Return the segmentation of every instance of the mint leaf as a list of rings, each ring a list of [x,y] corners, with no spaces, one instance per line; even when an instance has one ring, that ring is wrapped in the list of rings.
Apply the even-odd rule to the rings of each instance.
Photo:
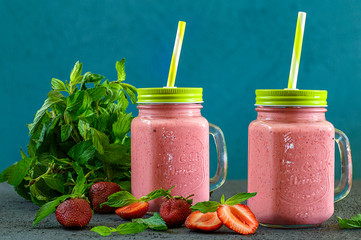
[[[43,127],[40,133],[39,137],[37,141],[38,141],[36,147],[38,149],[39,149],[43,142],[47,131],[47,127],[44,123],[43,126]]]
[[[89,128],[91,129],[92,137],[92,141],[96,149],[100,154],[104,154],[104,147],[108,146],[109,144],[109,140],[108,136],[101,132],[93,128]]]
[[[34,158],[24,158],[15,164],[11,171],[11,172],[8,173],[8,178],[7,180],[8,184],[15,186],[17,186],[22,182],[24,178],[27,174],[29,170],[30,165]]]
[[[94,157],[96,150],[92,142],[93,141],[87,140],[89,141],[84,141],[80,142],[71,148],[69,152],[68,153],[69,156],[81,164],[84,165],[86,164],[88,160],[92,159]]]
[[[120,142],[124,137],[130,130],[132,118],[132,114],[128,114],[120,113],[118,116],[117,121],[112,125],[112,129],[114,134],[116,138],[116,142]]]
[[[246,200],[255,196],[256,196],[257,192],[253,192],[255,193],[239,193],[226,200],[225,204],[230,205],[235,205],[240,203]]]
[[[96,232],[97,233],[101,235],[102,236],[107,236],[111,235],[112,232],[116,232],[116,229],[111,227],[103,226],[96,226],[98,227],[93,227],[90,231]]]
[[[129,84],[123,83],[121,83],[121,85],[126,93],[128,94],[130,98],[132,103],[135,104],[136,104],[136,94],[137,92],[135,87]]]
[[[360,228],[361,228],[361,214],[358,214],[356,215],[350,219],[343,219],[339,217],[337,217],[341,228],[349,229]]]
[[[64,142],[70,137],[71,133],[73,128],[72,125],[68,124],[64,125],[62,125],[61,128],[61,141]]]
[[[15,162],[15,164],[10,166],[4,170],[0,173],[0,183],[8,181],[8,179],[12,174],[14,170],[16,167],[17,162],[16,164]]]
[[[89,94],[93,101],[96,101],[101,99],[106,96],[106,88],[102,86],[99,86],[99,87],[91,89],[86,90]]]
[[[65,183],[60,175],[46,175],[42,177],[46,184],[51,188],[59,192],[64,194]]]
[[[81,78],[82,67],[82,63],[79,63],[79,61],[77,61],[74,66],[70,74],[70,85],[74,86],[78,83],[80,82]]]
[[[132,220],[132,222],[140,223],[145,225],[149,228],[154,230],[161,231],[167,230],[168,228],[165,222],[158,213],[153,213],[155,214],[151,217],[146,219],[141,218],[135,219]]]
[[[107,205],[111,207],[123,207],[129,205],[133,203],[138,202],[138,199],[136,198],[130,193],[126,191],[120,191],[109,196],[107,202],[101,204],[100,207],[101,207],[106,204]]]
[[[130,234],[134,234],[139,233],[147,229],[147,225],[146,227],[144,224],[133,222],[129,223],[127,223],[119,225],[116,229],[117,233],[124,235]]]
[[[42,120],[44,116],[50,107],[59,102],[63,101],[62,99],[53,97],[50,97],[46,99],[43,105],[37,112],[34,119],[32,124],[29,124],[29,136],[33,134],[37,129],[41,123]]]
[[[143,197],[140,198],[139,201],[145,202],[153,200],[158,198],[161,197],[165,196],[169,194],[169,191],[163,189],[160,189],[153,191],[147,195]]]
[[[71,94],[66,100],[67,105],[66,110],[69,111],[75,111],[79,110],[79,108],[83,105],[84,97],[85,92],[83,91],[78,91],[76,92]]]
[[[23,182],[17,186],[14,187],[15,192],[25,199],[31,201],[31,198],[29,188],[26,187],[27,182],[23,180]]]
[[[129,103],[127,99],[126,95],[124,91],[123,91],[119,92],[119,93],[117,97],[117,103],[116,108],[121,111],[125,111],[127,108],[129,104]]]
[[[115,143],[107,146],[103,147],[103,154],[98,154],[96,155],[98,159],[105,163],[108,163],[121,166],[130,166],[130,157],[129,147],[128,147],[123,144],[119,143]]]
[[[63,196],[56,198],[56,199],[45,204],[38,210],[35,217],[33,221],[33,227],[42,220],[49,215],[55,211],[57,206],[63,201],[71,196],[69,195],[63,195]]]
[[[60,91],[67,91],[65,84],[60,80],[55,78],[54,77],[51,81],[51,85],[53,90]]]
[[[83,169],[81,168],[77,171],[78,175],[76,180],[76,184],[73,190],[73,194],[78,194],[80,195],[84,193],[87,187],[86,183],[86,179],[84,175]]]
[[[48,201],[49,199],[45,191],[43,191],[43,184],[39,181],[37,181],[30,186],[30,191],[32,198],[32,200],[35,200],[40,206],[43,202],[44,201]]]
[[[124,81],[126,77],[125,68],[125,59],[124,57],[121,61],[117,61],[115,66],[117,71],[117,79],[120,81]]]
[[[211,212],[215,212],[217,209],[221,204],[215,201],[203,201],[205,202],[200,202],[196,204],[191,207],[192,211],[194,211],[198,210],[202,212],[203,213]]]
[[[76,113],[77,117],[82,114],[86,111],[91,108],[91,106],[92,102],[93,102],[91,97],[89,93],[86,90],[84,93],[83,101],[81,106],[77,111]]]
[[[85,83],[97,82],[100,81],[105,78],[105,77],[99,74],[88,72],[86,72],[83,76],[82,80],[82,84]]]
[[[90,127],[89,123],[86,122],[82,120],[79,120],[78,124],[78,128],[80,135],[84,138],[82,139],[88,140],[87,137],[87,131]]]

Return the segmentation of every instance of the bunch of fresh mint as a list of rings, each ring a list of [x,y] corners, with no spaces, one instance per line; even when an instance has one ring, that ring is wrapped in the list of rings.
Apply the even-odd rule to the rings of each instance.
[[[60,196],[72,193],[78,176],[80,172],[84,174],[86,186],[86,193],[92,184],[99,181],[110,181],[118,183],[125,190],[130,190],[130,139],[127,135],[133,116],[126,113],[129,98],[134,105],[136,101],[136,88],[124,82],[126,76],[124,67],[125,59],[115,63],[119,78],[115,81],[104,80],[102,75],[87,72],[81,76],[82,64],[77,61],[70,75],[70,81],[63,81],[53,78],[51,82],[52,89],[48,94],[43,106],[37,111],[33,123],[28,124],[30,139],[28,147],[28,156],[21,150],[22,159],[18,162],[4,170],[0,175],[0,182],[7,182],[13,186],[18,194],[38,205],[42,205]]]

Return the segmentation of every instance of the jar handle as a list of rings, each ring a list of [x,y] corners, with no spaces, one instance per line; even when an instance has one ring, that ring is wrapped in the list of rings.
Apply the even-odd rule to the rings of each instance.
[[[335,140],[338,146],[340,154],[341,160],[341,178],[339,183],[335,190],[334,202],[341,200],[347,196],[351,189],[352,181],[352,161],[350,144],[348,138],[345,133],[337,129],[335,129]]]
[[[218,163],[216,173],[214,177],[210,178],[210,192],[211,192],[217,189],[223,185],[226,179],[228,162],[227,152],[225,140],[222,130],[217,126],[213,124],[209,123],[209,131],[213,138],[214,139],[217,151]]]

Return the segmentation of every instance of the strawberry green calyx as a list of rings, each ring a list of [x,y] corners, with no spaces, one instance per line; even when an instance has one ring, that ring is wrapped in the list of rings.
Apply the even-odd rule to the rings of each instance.
[[[203,213],[211,212],[215,212],[221,204],[222,205],[235,205],[240,203],[250,198],[254,197],[257,193],[258,192],[253,192],[255,193],[239,193],[233,196],[225,201],[225,199],[224,195],[222,195],[220,203],[215,201],[208,201],[200,202],[191,207],[192,211],[196,211],[198,210],[202,212]]]
[[[180,196],[172,196],[169,192],[167,195],[162,198],[167,199],[179,199],[184,200],[188,203],[192,205],[193,201],[193,199],[189,199],[195,195],[193,194],[192,194],[186,197]]]

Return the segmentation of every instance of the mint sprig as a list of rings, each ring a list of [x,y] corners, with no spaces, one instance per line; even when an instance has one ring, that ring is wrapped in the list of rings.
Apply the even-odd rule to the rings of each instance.
[[[353,217],[349,219],[343,219],[339,217],[337,217],[341,228],[350,229],[361,228],[361,214],[358,214]]]
[[[153,214],[155,215],[151,217],[146,219],[139,218],[137,219],[133,219],[132,222],[119,225],[117,228],[110,227],[104,226],[99,226],[95,227],[90,230],[91,231],[95,232],[103,236],[107,236],[111,235],[111,233],[115,232],[119,234],[125,235],[130,234],[135,234],[143,231],[147,229],[150,229],[158,231],[163,231],[168,229],[167,225],[157,212]]]
[[[149,228],[153,230],[159,231],[163,231],[168,229],[168,228],[165,222],[158,213],[154,213],[154,214],[152,217],[145,219],[142,218],[134,219],[131,221],[134,222],[141,223],[145,225]]]
[[[166,190],[162,189],[157,189],[146,195],[138,199],[135,197],[130,193],[126,191],[121,191],[113,194],[108,197],[108,201],[101,204],[100,206],[101,208],[104,204],[105,205],[112,207],[118,207],[118,208],[126,206],[136,202],[146,202],[157,199],[157,198],[168,195],[170,193],[170,189]]]
[[[223,204],[230,205],[235,205],[240,203],[250,198],[254,197],[257,193],[255,192],[253,193],[239,193],[226,200],[225,199],[224,195],[222,195],[220,203],[215,201],[208,201],[200,202],[191,207],[192,211],[196,211],[198,210],[202,212],[203,213],[211,212],[215,212],[219,206]]]
[[[132,114],[127,112],[127,108],[130,102],[135,103],[136,97],[136,88],[125,82],[125,60],[123,59],[115,64],[117,74],[114,75],[115,81],[111,81],[99,74],[88,72],[82,73],[83,67],[82,63],[76,62],[67,80],[52,78],[49,84],[50,92],[45,97],[43,104],[36,113],[33,122],[28,125],[30,139],[27,148],[27,154],[21,150],[21,159],[17,162],[0,173],[0,182],[7,182],[14,187],[17,193],[21,196],[40,206],[52,201],[63,195],[70,195],[76,192],[88,192],[91,185],[98,181],[112,181],[121,186],[123,190],[130,190],[130,139],[129,134],[131,122],[133,118]],[[74,190],[78,178],[85,182],[84,189],[78,188]],[[83,175],[79,177],[79,170],[81,167]]]

